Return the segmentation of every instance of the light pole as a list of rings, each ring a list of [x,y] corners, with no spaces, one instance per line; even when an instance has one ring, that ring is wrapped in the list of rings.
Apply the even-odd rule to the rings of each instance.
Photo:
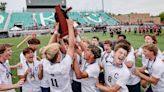
[[[104,0],[102,0],[102,10],[104,13]]]

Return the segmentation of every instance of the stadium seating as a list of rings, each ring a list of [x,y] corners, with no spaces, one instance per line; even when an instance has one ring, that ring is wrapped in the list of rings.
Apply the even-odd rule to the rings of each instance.
[[[8,16],[8,13],[2,12],[0,12],[0,30],[3,30]]]
[[[80,12],[69,12],[68,15],[70,18],[76,21],[77,21],[82,24],[85,24],[86,22],[82,16],[81,16]]]
[[[36,26],[35,24],[40,27],[40,26],[53,27],[55,19],[54,18],[54,13],[52,12],[34,12],[36,13],[28,12],[24,12],[22,13],[12,13],[9,22],[7,29],[9,29],[16,23],[20,23],[20,22],[22,23],[24,27],[29,27]],[[97,25],[101,24],[110,25],[114,25],[118,23],[118,22],[109,15],[107,13],[100,11],[98,12],[69,12],[68,15],[70,18],[80,23],[80,24],[87,25]],[[1,16],[4,16],[4,20],[0,25],[0,29],[3,29],[8,14],[6,13],[0,13]]]
[[[36,15],[37,19],[37,23],[44,26],[53,27],[55,19],[54,18],[54,13],[52,12],[38,12],[37,17]]]
[[[10,21],[8,25],[8,29],[12,27],[14,27],[12,26],[16,23],[21,23],[19,22],[23,23],[24,26],[29,27],[33,25],[32,13],[30,12],[25,12],[23,13],[12,13]]]

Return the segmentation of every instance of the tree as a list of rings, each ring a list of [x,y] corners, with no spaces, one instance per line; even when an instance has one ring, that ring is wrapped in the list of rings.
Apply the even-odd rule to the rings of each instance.
[[[164,22],[164,12],[163,12],[159,14],[159,16],[162,22],[163,20]]]
[[[6,9],[6,4],[8,3],[4,2],[1,2],[0,5],[0,11],[5,11]]]

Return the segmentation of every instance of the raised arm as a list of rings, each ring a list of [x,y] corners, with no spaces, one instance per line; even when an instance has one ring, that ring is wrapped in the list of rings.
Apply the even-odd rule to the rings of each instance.
[[[68,48],[67,53],[68,54],[73,58],[74,53],[75,39],[74,31],[73,26],[73,21],[71,20],[67,20],[68,25],[68,29],[69,33],[67,34],[69,34],[69,38],[68,39],[69,44]]]
[[[58,41],[57,40],[59,34],[58,33],[59,27],[59,23],[56,23],[55,26],[55,30],[53,34],[50,39],[48,44],[50,44]]]

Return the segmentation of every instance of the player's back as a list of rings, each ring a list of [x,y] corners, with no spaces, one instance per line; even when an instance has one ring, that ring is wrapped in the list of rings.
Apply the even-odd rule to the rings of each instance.
[[[71,82],[70,75],[69,73],[71,68],[72,58],[68,55],[66,55],[64,59],[59,63],[57,63],[47,66],[47,70],[46,70],[48,73],[48,79],[50,86],[50,88],[51,92],[72,92],[71,86]]]

